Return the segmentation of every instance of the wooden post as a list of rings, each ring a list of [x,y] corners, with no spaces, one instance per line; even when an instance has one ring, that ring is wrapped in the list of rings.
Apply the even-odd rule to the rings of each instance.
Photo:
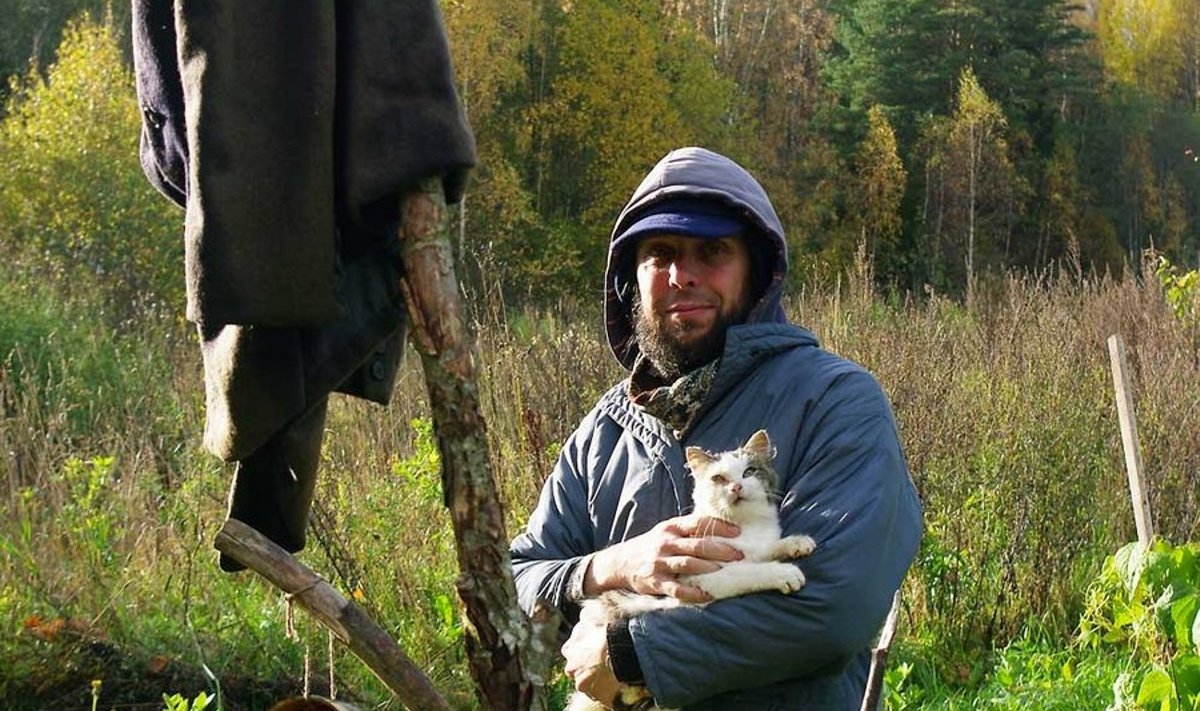
[[[476,380],[474,340],[460,312],[459,287],[454,267],[450,225],[439,179],[430,179],[403,199],[400,241],[405,274],[401,285],[410,319],[411,339],[422,360],[442,466],[443,495],[453,523],[460,574],[455,583],[465,615],[464,636],[472,676],[484,707],[493,711],[523,711],[541,702],[533,679],[544,679],[557,651],[541,625],[535,629],[517,604],[503,515],[493,479],[484,419],[480,408]]]
[[[900,603],[900,591],[897,590],[893,598],[892,604],[876,645],[872,652],[869,675],[860,711],[875,711],[878,706],[882,692],[887,659],[894,636]]]
[[[257,572],[308,610],[323,624],[336,634],[388,687],[405,706],[416,711],[451,711],[449,704],[436,690],[428,679],[407,657],[388,633],[378,626],[361,607],[344,597],[326,581],[279,546],[248,525],[235,519],[228,519],[216,537],[215,546],[221,553]]]
[[[1110,358],[1129,485],[1135,520],[1139,540],[1144,546],[1149,544],[1154,534],[1151,512],[1144,479],[1132,392],[1132,387],[1128,371],[1125,347],[1121,337],[1115,333],[1107,341]]]

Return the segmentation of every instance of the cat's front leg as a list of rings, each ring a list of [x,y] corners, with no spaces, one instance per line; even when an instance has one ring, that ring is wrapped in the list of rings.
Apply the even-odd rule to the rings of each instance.
[[[789,563],[740,561],[728,564],[716,571],[696,576],[691,579],[691,583],[702,589],[715,600],[728,598],[755,592],[772,591],[791,593],[800,589],[805,584],[805,578],[799,568]]]
[[[790,560],[811,554],[816,546],[814,539],[806,535],[795,535],[782,538],[771,546],[769,558],[773,560]]]

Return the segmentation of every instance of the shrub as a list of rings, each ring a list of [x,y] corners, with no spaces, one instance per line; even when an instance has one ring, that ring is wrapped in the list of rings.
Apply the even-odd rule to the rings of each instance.
[[[174,310],[182,304],[182,269],[181,214],[153,191],[142,174],[138,156],[140,121],[131,72],[123,62],[115,28],[84,15],[66,27],[56,63],[48,69],[46,81],[34,69],[14,85],[0,127],[0,164],[5,166],[5,183],[0,195],[0,257],[54,280],[65,293],[101,292],[122,317],[133,316],[136,306],[163,301]]]

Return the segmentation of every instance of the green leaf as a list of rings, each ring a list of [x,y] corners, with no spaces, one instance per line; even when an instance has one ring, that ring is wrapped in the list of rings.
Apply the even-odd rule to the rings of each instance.
[[[1160,596],[1171,588],[1176,579],[1176,571],[1174,551],[1169,545],[1160,540],[1155,540],[1143,555],[1142,566],[1138,582],[1146,586],[1150,595],[1156,598]]]
[[[1188,652],[1193,648],[1194,625],[1200,605],[1200,596],[1193,593],[1179,599],[1170,604],[1168,609],[1170,613],[1172,638],[1176,645],[1177,650]]]
[[[1174,698],[1174,685],[1168,672],[1160,667],[1154,667],[1142,680],[1135,703],[1139,708],[1158,709],[1165,711],[1171,709]]]
[[[1114,557],[1114,565],[1124,584],[1128,594],[1133,594],[1140,579],[1143,567],[1144,547],[1138,542],[1133,542],[1125,545],[1117,551]]]
[[[1196,653],[1200,654],[1200,615],[1197,615],[1193,621],[1191,631],[1191,639],[1193,648]]]
[[[1200,695],[1200,657],[1189,654],[1173,660],[1171,664],[1171,672],[1180,698],[1185,699]],[[1189,704],[1187,708],[1193,708]]]

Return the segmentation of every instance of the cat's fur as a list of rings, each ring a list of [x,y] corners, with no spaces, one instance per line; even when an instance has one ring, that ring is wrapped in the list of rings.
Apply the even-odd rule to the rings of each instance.
[[[777,474],[770,465],[775,453],[766,430],[759,430],[739,449],[715,455],[696,447],[686,448],[687,463],[694,481],[693,513],[736,523],[740,528],[740,535],[727,541],[744,553],[744,559],[724,564],[718,571],[679,578],[682,583],[700,588],[715,600],[763,591],[795,592],[804,585],[805,579],[799,567],[786,561],[810,554],[816,545],[810,537],[801,535],[782,538],[776,502]],[[582,603],[581,622],[591,624],[598,634],[604,634],[608,621],[636,616],[645,612],[686,605],[676,598],[613,591]],[[620,691],[614,707],[618,711],[650,711],[657,708],[645,687],[625,687]],[[601,711],[605,707],[576,691],[564,711]]]

